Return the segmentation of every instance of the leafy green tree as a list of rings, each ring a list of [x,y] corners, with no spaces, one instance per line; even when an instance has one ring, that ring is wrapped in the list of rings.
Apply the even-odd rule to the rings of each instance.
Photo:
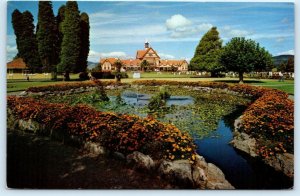
[[[61,46],[60,61],[59,65],[58,66],[58,71],[63,72],[64,72],[64,80],[68,81],[69,79],[70,81],[69,73],[75,70],[76,68],[76,64],[78,60],[80,53],[81,44],[80,33],[81,33],[80,26],[80,17],[77,2],[75,1],[69,1],[66,3],[64,19],[62,25],[62,29],[63,37]]]
[[[142,70],[142,71],[146,71],[148,69],[150,65],[148,61],[147,60],[143,60],[140,65]]]
[[[219,62],[219,57],[221,53],[222,46],[222,42],[219,36],[219,32],[218,32],[216,27],[212,27],[202,38],[197,46],[195,51],[194,56],[191,60],[190,65],[191,70],[206,71],[211,72],[211,76],[213,77],[217,76],[217,73],[225,69],[224,68]]]
[[[58,31],[55,19],[52,8],[52,2],[50,1],[39,1],[38,24],[37,38],[38,42],[38,48],[39,54],[44,71],[51,71],[52,73],[52,79],[56,79],[56,66],[58,63]]]
[[[75,72],[85,72],[87,68],[88,65],[87,62],[89,51],[90,46],[89,37],[89,32],[90,28],[89,23],[89,17],[86,13],[82,13],[80,17],[80,22],[81,34],[80,39],[81,37],[81,44],[80,53]]]
[[[34,32],[35,28],[34,24],[33,23],[34,20],[32,14],[28,11],[26,11],[22,13],[18,10],[14,10],[12,14],[12,22],[14,30],[16,36],[16,40],[18,52],[18,56],[22,58],[32,72],[40,72],[41,70],[41,65],[38,53],[36,36]]]
[[[246,39],[242,37],[236,37],[231,39],[231,40],[224,48],[221,54],[220,59],[220,63],[228,70],[226,71],[231,71],[238,72],[239,78],[240,83],[243,83],[243,73],[258,70],[256,71],[263,70],[268,66],[268,64],[272,63],[272,56],[264,48],[260,47],[258,43],[250,39]]]

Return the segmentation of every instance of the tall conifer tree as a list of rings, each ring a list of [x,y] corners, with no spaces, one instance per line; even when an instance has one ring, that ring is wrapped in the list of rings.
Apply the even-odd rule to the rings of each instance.
[[[85,72],[87,68],[87,62],[89,51],[90,44],[89,39],[89,32],[90,28],[89,23],[89,18],[87,14],[86,13],[82,13],[80,17],[80,21],[81,35],[81,44],[80,53],[76,68],[75,72]]]
[[[222,42],[219,36],[219,32],[218,32],[216,27],[212,27],[202,38],[199,43],[195,51],[194,57],[191,60],[191,61],[190,65],[192,69],[202,71],[207,71],[211,72],[211,76],[214,77],[218,72],[223,70],[222,66],[219,62],[219,58],[222,46]]]
[[[39,1],[38,23],[37,37],[38,43],[38,49],[41,61],[42,64],[45,71],[51,71],[52,73],[52,79],[56,79],[56,66],[58,63],[58,31],[55,19],[52,8],[52,2],[50,1]]]
[[[62,24],[62,28],[63,38],[61,46],[60,61],[58,68],[59,72],[64,72],[64,79],[66,80],[70,80],[69,73],[75,69],[80,53],[81,44],[80,33],[81,33],[80,26],[80,17],[77,2],[75,1],[68,1],[66,4],[65,12],[65,16],[64,20]]]
[[[15,10],[12,14],[12,20],[14,31],[16,36],[16,40],[18,52],[18,56],[22,58],[32,72],[40,72],[41,70],[41,65],[38,53],[36,36],[34,32],[35,32],[35,27],[33,23],[34,20],[32,14],[28,11],[21,13],[17,10]]]
[[[65,5],[63,5],[59,8],[58,13],[56,17],[56,21],[58,32],[58,52],[60,55],[61,51],[61,45],[63,37],[62,29],[62,25],[65,17]],[[60,60],[60,57],[59,58]]]

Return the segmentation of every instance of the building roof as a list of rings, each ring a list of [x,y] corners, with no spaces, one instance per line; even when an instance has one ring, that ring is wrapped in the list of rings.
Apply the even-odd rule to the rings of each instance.
[[[100,60],[101,65],[102,64],[106,62],[108,62],[113,65],[118,59],[119,58],[104,58]]]
[[[179,66],[186,62],[186,60],[160,60],[160,66]]]
[[[126,59],[110,58],[103,58],[105,59],[101,59],[100,63],[102,64],[106,62],[108,62],[112,65],[118,60],[120,60],[124,66],[129,67],[127,66],[132,66],[132,67],[136,66],[140,66],[139,65],[141,61],[142,60],[136,59]]]
[[[14,59],[13,61],[7,63],[7,69],[28,69],[27,65],[25,63],[22,58],[16,58],[18,59]]]
[[[148,48],[144,50],[137,50],[136,57],[136,59],[140,59],[144,58],[144,57],[150,50],[154,50],[152,51],[159,57],[157,58],[161,58],[159,56],[154,49],[150,47],[151,48]]]
[[[134,67],[139,66],[141,62],[141,60],[137,59],[124,59],[126,60],[121,60],[121,61],[125,66],[130,67],[128,66]]]

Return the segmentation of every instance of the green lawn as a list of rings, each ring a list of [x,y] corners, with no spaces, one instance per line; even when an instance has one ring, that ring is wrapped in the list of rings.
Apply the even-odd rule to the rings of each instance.
[[[129,78],[126,79],[122,79],[122,83],[123,82],[129,83],[135,80],[149,80],[153,79],[162,80],[183,81],[190,82],[195,81],[193,82],[200,81],[210,81],[232,83],[237,83],[239,79],[235,78],[192,78],[188,75],[180,74],[182,75],[175,75],[171,73],[166,73],[158,74],[154,72],[150,72],[148,73],[142,73],[140,79],[132,79],[132,73],[129,73]],[[50,79],[46,79],[44,75],[40,74],[32,77],[29,82],[24,79],[24,76],[15,74],[13,79],[7,79],[7,92],[13,92],[25,90],[29,87],[38,86],[43,86],[52,84],[69,83],[62,81],[62,76],[59,76],[60,81],[51,81]],[[279,82],[278,80],[262,79],[252,79],[246,78],[245,81],[246,84],[257,86],[262,86],[268,88],[273,88],[281,90],[286,92],[292,95],[294,94],[294,80],[286,80],[283,82]],[[71,74],[71,82],[78,82],[78,74]]]

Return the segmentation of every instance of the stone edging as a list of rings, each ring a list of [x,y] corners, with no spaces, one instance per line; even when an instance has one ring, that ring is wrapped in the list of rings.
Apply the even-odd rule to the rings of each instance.
[[[239,150],[246,153],[247,154],[252,157],[258,157],[258,155],[256,152],[256,139],[247,134],[243,132],[238,132],[241,122],[241,117],[243,116],[241,116],[235,120],[234,127],[234,135],[233,140],[229,143],[234,147]],[[287,176],[291,178],[295,177],[294,176],[294,155],[289,153],[279,153],[281,154],[276,154],[276,155],[266,159],[262,159],[263,162],[268,165],[274,168],[274,169],[283,173]]]

